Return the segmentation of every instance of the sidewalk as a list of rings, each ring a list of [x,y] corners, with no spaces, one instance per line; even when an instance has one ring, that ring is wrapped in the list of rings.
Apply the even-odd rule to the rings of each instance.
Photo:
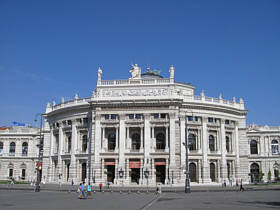
[[[104,186],[101,191],[108,192],[117,192],[121,193],[126,192],[128,193],[133,192],[139,193],[148,192],[155,192],[156,188],[155,186],[151,187],[135,186],[120,187],[122,186],[110,186],[110,188]],[[191,192],[224,192],[237,191],[240,189],[237,187],[227,187],[215,186],[191,186]],[[78,185],[70,186],[72,185],[63,185],[59,186],[58,184],[41,184],[41,191],[53,191],[72,192],[76,192],[78,188]],[[17,184],[12,186],[7,184],[0,184],[0,190],[17,190],[30,191],[34,191],[35,187],[28,184]],[[280,185],[269,185],[265,186],[249,185],[244,185],[245,191],[255,191],[280,190]],[[162,192],[170,192],[181,193],[186,189],[182,186],[178,187],[179,186],[170,187],[172,186],[161,186]],[[98,185],[94,185],[92,189],[93,192],[99,192],[99,188]]]

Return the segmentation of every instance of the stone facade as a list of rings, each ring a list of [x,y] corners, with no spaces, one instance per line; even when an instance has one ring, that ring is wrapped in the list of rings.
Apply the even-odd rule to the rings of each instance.
[[[126,80],[102,80],[102,70],[98,68],[98,79],[96,88],[93,92],[91,97],[80,99],[76,93],[74,100],[64,102],[63,97],[60,104],[48,103],[44,117],[44,141],[42,175],[46,182],[53,183],[61,182],[66,183],[86,181],[89,176],[91,182],[105,184],[109,182],[116,185],[153,185],[159,182],[165,184],[184,185],[185,181],[186,150],[184,145],[188,140],[189,150],[189,165],[191,184],[219,184],[225,180],[241,180],[245,183],[253,181],[263,173],[263,180],[267,181],[269,168],[271,172],[271,180],[275,179],[279,170],[280,157],[279,153],[280,133],[280,128],[251,126],[246,128],[246,110],[242,98],[238,101],[234,98],[230,101],[223,99],[221,94],[217,99],[205,96],[203,91],[200,95],[194,95],[194,86],[174,81],[174,67],[170,66],[170,78],[160,76],[158,71],[149,71],[142,74],[139,66],[133,65],[130,71],[131,77]],[[0,173],[1,179],[7,177],[7,171],[3,172],[3,167],[7,168],[1,160],[1,168]],[[34,162],[38,153],[34,153],[34,157],[27,160],[33,160],[33,166],[28,173],[34,173]],[[257,143],[257,154],[250,154],[255,152],[255,145],[251,143],[252,139]],[[21,163],[20,155],[11,158],[17,159],[17,164]],[[9,143],[5,143],[5,148],[7,149]],[[5,141],[9,141],[1,137]]]
[[[27,127],[11,127],[11,128],[0,129],[0,180],[5,180],[9,178],[9,177],[13,177],[15,180],[30,181],[36,180],[37,173],[36,170],[36,164],[38,160],[38,154],[39,150],[37,146],[39,142],[39,131],[37,128]]]

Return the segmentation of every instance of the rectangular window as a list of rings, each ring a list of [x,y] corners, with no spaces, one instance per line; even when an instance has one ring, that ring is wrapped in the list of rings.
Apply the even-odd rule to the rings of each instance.
[[[159,114],[154,114],[154,119],[158,119],[159,118]]]
[[[140,114],[136,114],[135,118],[137,119],[141,119],[141,115]]]
[[[198,121],[198,117],[196,115],[195,120],[196,121]]]
[[[160,117],[164,119],[166,118],[166,114],[161,114]]]
[[[208,118],[208,122],[211,123],[215,122],[214,121],[214,119],[212,118]]]
[[[72,121],[70,120],[68,120],[67,123],[68,125],[72,125]]]
[[[129,114],[129,119],[134,119],[134,114]]]
[[[230,123],[230,121],[229,120],[225,120],[225,124],[229,125]]]
[[[9,177],[13,177],[13,169],[9,169]]]
[[[108,120],[109,119],[109,115],[107,113],[105,116],[105,120]]]
[[[188,116],[188,121],[193,121],[193,116]]]
[[[22,177],[21,175],[22,180],[25,180],[26,174],[26,170],[24,169],[22,169]]]
[[[88,123],[88,118],[83,118],[83,123],[86,124]]]
[[[112,114],[111,117],[111,119],[116,119],[116,114]]]

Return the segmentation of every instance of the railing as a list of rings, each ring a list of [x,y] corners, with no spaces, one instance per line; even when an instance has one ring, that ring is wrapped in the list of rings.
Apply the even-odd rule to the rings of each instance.
[[[102,80],[100,85],[98,86],[103,86],[120,85],[126,85],[131,84],[129,85],[142,84],[165,84],[172,83],[172,81],[168,78],[165,78],[161,79],[139,79],[121,80]]]

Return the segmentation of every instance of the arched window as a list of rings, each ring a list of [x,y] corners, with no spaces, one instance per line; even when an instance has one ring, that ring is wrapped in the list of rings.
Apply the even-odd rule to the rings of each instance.
[[[14,156],[15,154],[15,149],[16,145],[15,142],[11,142],[10,145],[9,154],[10,156]]]
[[[196,150],[196,136],[193,134],[189,134],[188,137],[189,150]]]
[[[83,135],[82,140],[82,152],[86,152],[87,150],[87,135]]]
[[[271,144],[271,148],[272,154],[279,154],[279,145],[277,140],[272,140]]]
[[[116,144],[116,137],[115,133],[110,133],[108,136],[108,150],[115,150]]]
[[[68,146],[67,151],[69,154],[71,151],[71,136],[68,137],[68,143],[67,141]]]
[[[165,149],[165,135],[162,133],[160,133],[156,135],[156,149]]]
[[[140,135],[138,133],[134,133],[132,136],[132,149],[135,150],[139,150],[140,148]]]
[[[257,141],[255,140],[251,140],[250,145],[250,153],[253,154],[258,154],[258,150]]]
[[[229,154],[230,150],[230,140],[228,136],[226,136],[226,150]]]
[[[210,151],[215,151],[215,139],[213,135],[209,135],[209,147]]]
[[[3,142],[0,142],[0,155],[4,154],[3,153]]]
[[[22,144],[22,156],[27,156],[28,152],[28,144],[29,143],[25,142]]]

